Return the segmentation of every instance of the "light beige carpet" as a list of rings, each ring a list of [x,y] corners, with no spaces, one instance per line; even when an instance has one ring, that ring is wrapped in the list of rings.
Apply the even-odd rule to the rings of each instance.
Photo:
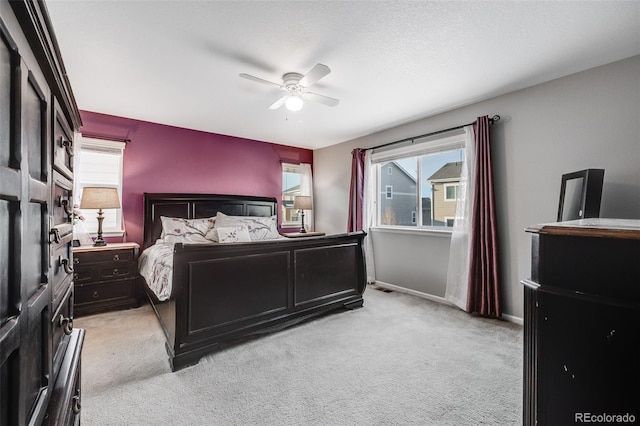
[[[520,425],[522,420],[522,326],[471,316],[457,309],[396,292],[387,293],[367,288],[364,308],[325,316],[282,331],[245,341],[203,358],[199,364],[174,373],[170,372],[164,349],[163,335],[150,306],[75,319],[74,326],[87,329],[82,362],[82,422],[86,425],[488,425]]]

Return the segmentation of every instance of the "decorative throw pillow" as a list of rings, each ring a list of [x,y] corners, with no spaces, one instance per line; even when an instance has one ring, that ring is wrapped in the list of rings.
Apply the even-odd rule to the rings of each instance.
[[[251,240],[249,232],[247,227],[243,225],[240,226],[217,227],[218,235],[220,244],[221,243],[251,242]]]
[[[211,242],[218,242],[219,240],[218,232],[216,228],[214,227],[213,227],[209,229],[210,230],[206,233],[205,238]]]
[[[214,228],[215,222],[215,218],[190,219],[167,217],[161,216],[162,228],[162,237],[166,243],[209,243],[213,241],[206,238],[210,230]]]
[[[235,227],[245,225],[248,229],[249,234],[252,241],[275,239],[281,238],[277,228],[277,219],[276,215],[268,217],[246,216],[228,216],[218,211],[216,218],[216,228],[232,226]]]

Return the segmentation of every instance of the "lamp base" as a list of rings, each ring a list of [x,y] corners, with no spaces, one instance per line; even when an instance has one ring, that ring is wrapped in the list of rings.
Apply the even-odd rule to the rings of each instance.
[[[96,247],[106,246],[107,244],[102,237],[103,233],[102,229],[102,225],[104,218],[102,209],[99,209],[97,218],[98,224],[98,228],[97,237],[95,241],[94,242],[93,246]]]
[[[305,210],[301,209],[301,228],[299,232],[301,233],[305,233],[307,232],[305,228],[304,219],[304,211]]]

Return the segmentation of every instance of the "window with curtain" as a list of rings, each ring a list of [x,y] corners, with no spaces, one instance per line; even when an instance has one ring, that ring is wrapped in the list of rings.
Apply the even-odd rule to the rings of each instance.
[[[459,185],[464,154],[464,136],[458,132],[456,134],[431,138],[373,152],[371,159],[376,175],[376,218],[375,222],[376,226],[451,229],[456,210],[457,190]]]
[[[89,186],[99,186],[116,188],[122,205],[122,190],[123,156],[126,143],[121,142],[88,138],[82,137],[77,160],[75,177],[74,204],[79,207],[81,199],[83,188]],[[103,233],[107,235],[118,236],[124,233],[122,222],[122,209],[104,209]],[[85,229],[94,234],[97,230],[97,209],[81,209],[85,219],[83,223]]]

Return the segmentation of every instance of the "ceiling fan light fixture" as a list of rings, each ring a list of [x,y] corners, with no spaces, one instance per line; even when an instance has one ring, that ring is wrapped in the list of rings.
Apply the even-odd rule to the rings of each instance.
[[[291,95],[289,95],[285,101],[285,106],[288,110],[293,112],[298,111],[302,108],[304,104],[303,100],[299,95],[295,94]]]

